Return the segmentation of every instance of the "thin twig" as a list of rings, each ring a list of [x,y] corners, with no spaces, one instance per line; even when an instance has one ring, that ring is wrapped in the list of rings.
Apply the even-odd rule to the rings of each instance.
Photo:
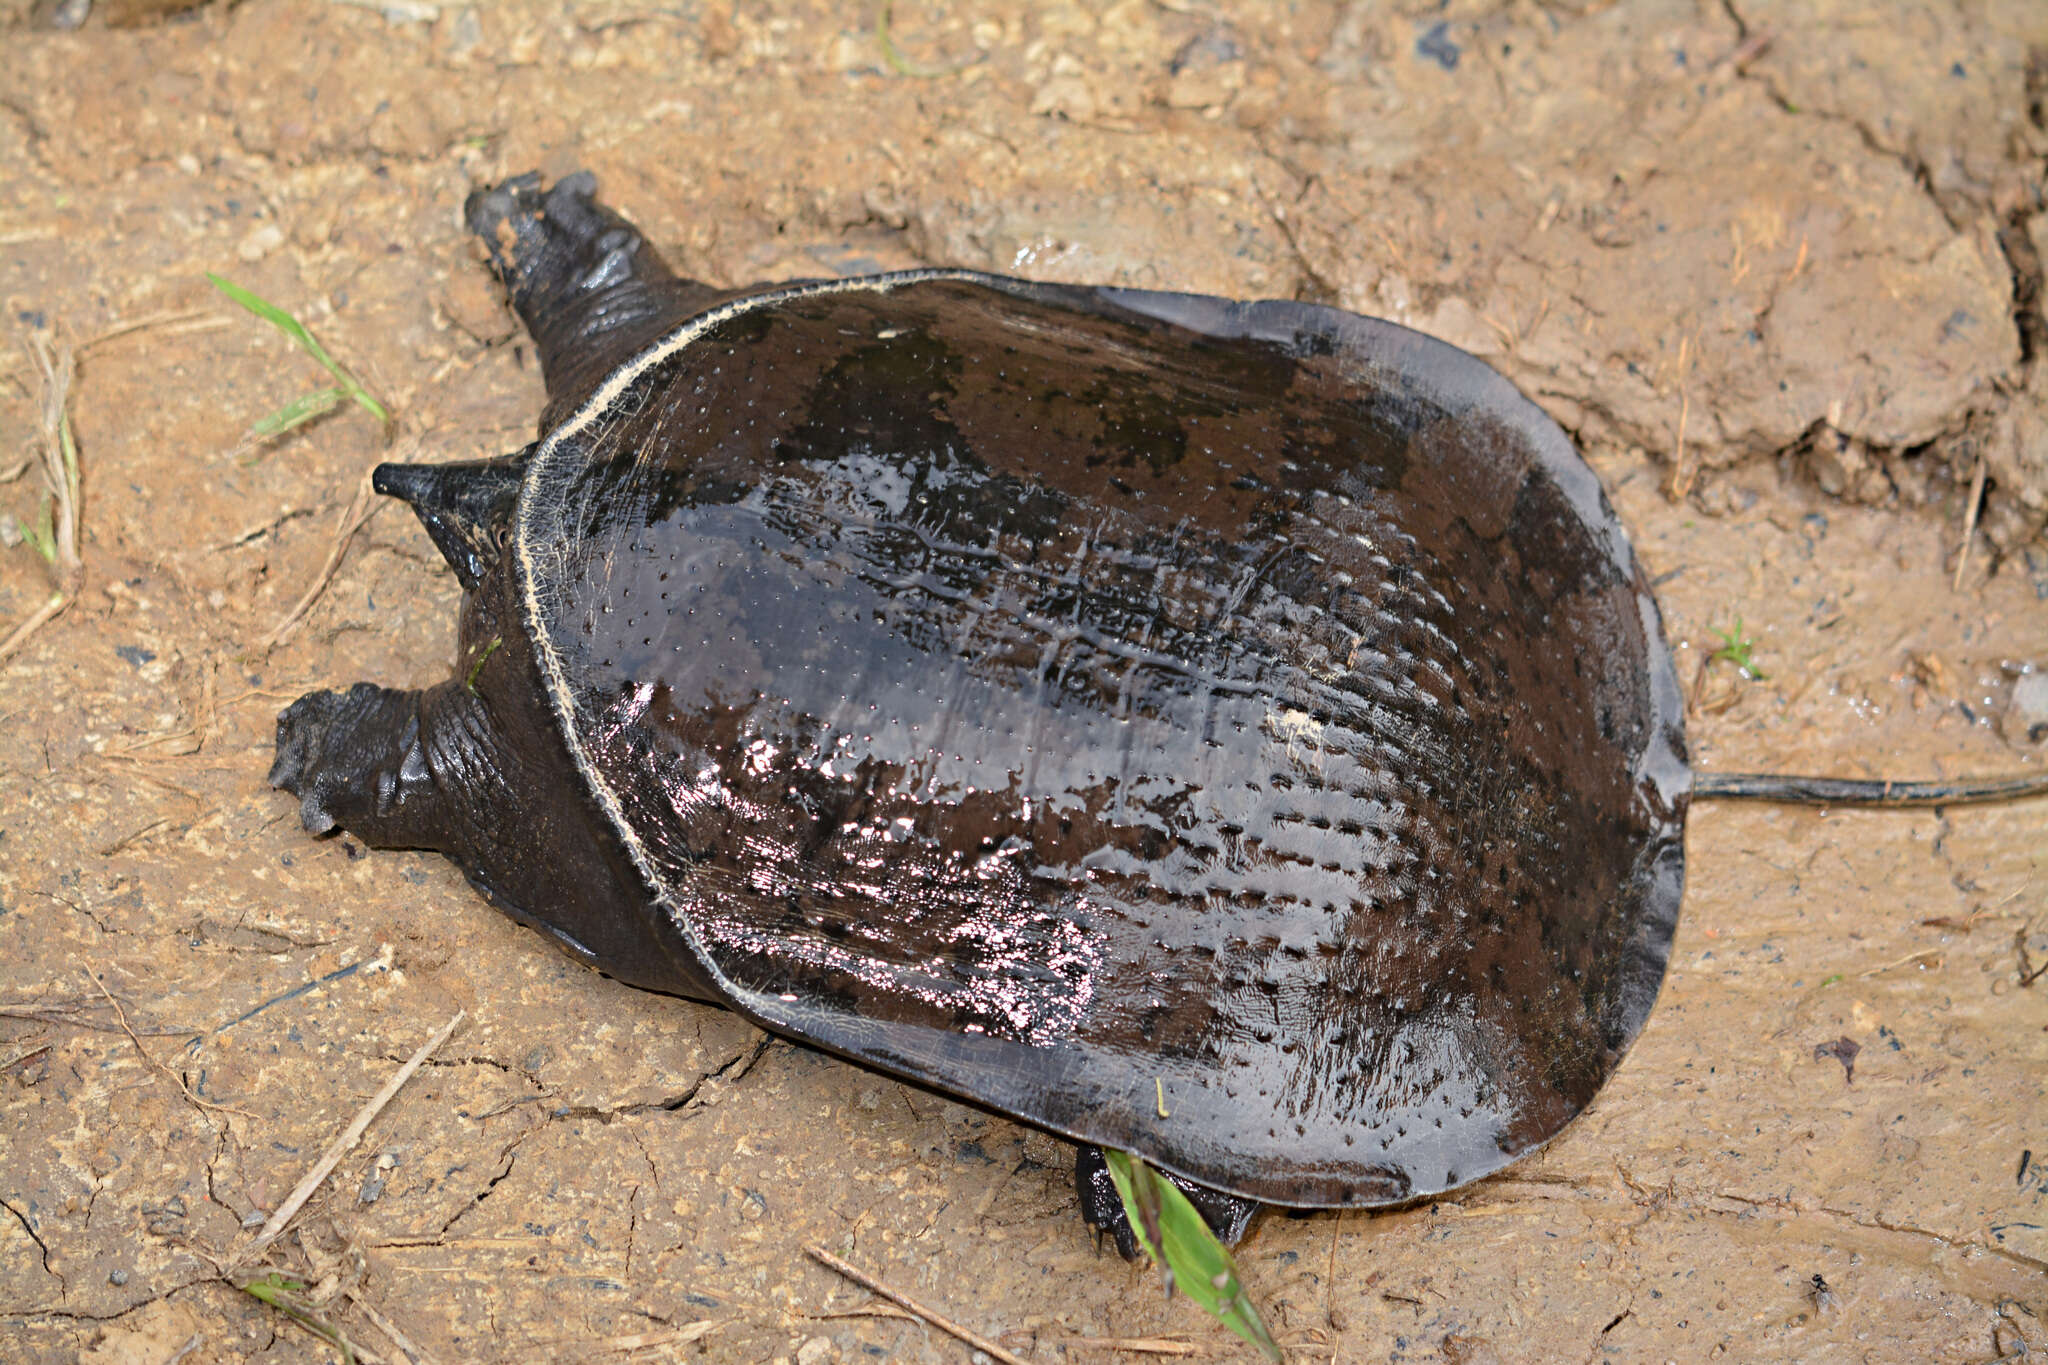
[[[207,310],[186,310],[161,312],[114,324],[77,346],[78,354],[83,355],[102,344],[142,330],[162,327],[178,334],[219,329],[231,325],[231,319]]]
[[[260,1117],[247,1111],[207,1100],[196,1095],[183,1079],[149,1053],[127,1020],[123,1008],[93,970],[86,970],[84,974],[108,1001],[115,1011],[120,1026],[147,1065],[171,1081],[192,1104],[203,1109],[213,1109],[251,1119]]]
[[[1970,556],[1972,542],[1977,525],[1987,477],[1987,459],[1980,449],[1966,502],[1960,550],[1952,585],[1952,591],[1960,591]]]
[[[311,515],[314,508],[288,507],[276,517],[253,526],[228,539],[208,547],[212,552],[219,552],[244,546],[274,531],[285,523],[299,517]]]
[[[991,1340],[938,1314],[904,1294],[889,1287],[814,1244],[805,1244],[804,1251],[823,1265],[867,1289],[892,1301],[925,1321],[1006,1365],[1027,1365],[1022,1359]]]
[[[804,1315],[813,1320],[830,1320],[869,1317],[908,1321],[920,1321],[916,1315],[899,1308],[890,1302],[870,1300],[866,1303],[850,1308]]]
[[[41,607],[12,632],[0,644],[0,662],[4,662],[20,649],[35,632],[61,614],[71,602],[71,598],[61,591],[52,594]]]
[[[581,1346],[599,1354],[631,1353],[662,1347],[682,1345],[697,1341],[726,1325],[728,1320],[703,1319],[666,1330],[620,1335],[593,1341],[582,1337],[542,1338],[530,1344],[537,1348],[558,1348],[566,1346]],[[558,1358],[559,1350],[551,1349],[544,1352],[548,1358]]]
[[[22,1019],[107,1033],[121,1031],[116,1026],[66,1013],[50,1011],[74,1010],[81,1007],[66,1005],[43,1007],[17,1003],[0,1004],[0,1018]],[[161,1037],[191,1037],[195,1030],[159,1029],[150,1031],[142,1036]]]
[[[1178,1357],[1195,1357],[1209,1355],[1208,1349],[1198,1345],[1166,1338],[1093,1338],[1074,1336],[1048,1336],[1038,1338],[1040,1345],[1054,1345],[1066,1351],[1081,1350],[1110,1351]]]
[[[1857,975],[1863,979],[1883,974],[1900,967],[1918,962],[1939,961],[1943,955],[1944,950],[1937,948],[1928,948],[1911,953],[1890,962],[1864,970]]]
[[[1689,386],[1688,382],[1690,337],[1681,337],[1677,362],[1678,380],[1681,404],[1677,422],[1672,466],[1666,489],[1667,497],[1675,501],[1687,497],[1693,480],[1693,475],[1686,465],[1685,454],[1686,431],[1689,414]]]
[[[458,1010],[457,1014],[422,1046],[358,1112],[346,1129],[331,1143],[319,1160],[266,1222],[254,1241],[238,1255],[237,1260],[245,1263],[266,1248],[283,1230],[287,1223],[361,1137],[370,1124],[410,1078],[447,1039],[466,1016],[466,1011]]]
[[[260,643],[267,650],[281,643],[294,632],[331,583],[355,534],[385,505],[375,497],[370,474],[366,473],[337,525],[337,533],[324,565],[312,584],[285,617]]]
[[[434,1358],[414,1342],[394,1323],[372,1305],[354,1287],[346,1290],[346,1298],[402,1353],[407,1356],[417,1365],[436,1365]]]
[[[51,1051],[55,1043],[46,1041],[21,1051],[0,1064],[0,1073],[5,1073],[41,1054]]]

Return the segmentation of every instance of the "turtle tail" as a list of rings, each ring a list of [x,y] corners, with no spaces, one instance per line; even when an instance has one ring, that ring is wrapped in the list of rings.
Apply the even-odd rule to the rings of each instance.
[[[538,347],[550,403],[543,431],[576,404],[621,362],[677,324],[714,294],[706,287],[678,279],[643,235],[620,215],[595,200],[596,180],[589,172],[577,172],[544,191],[539,173],[525,174],[471,194],[465,204],[465,223],[482,242],[491,264]]]
[[[466,591],[474,591],[497,557],[514,511],[531,447],[501,459],[427,464],[381,463],[372,473],[373,488],[379,493],[399,498],[411,506]]]

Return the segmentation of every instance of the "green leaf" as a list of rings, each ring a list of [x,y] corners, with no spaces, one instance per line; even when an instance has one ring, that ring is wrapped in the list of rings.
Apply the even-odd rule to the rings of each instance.
[[[1105,1149],[1106,1164],[1144,1253],[1164,1269],[1169,1295],[1177,1285],[1197,1304],[1278,1365],[1284,1357],[1238,1278],[1234,1259],[1179,1188],[1149,1167],[1142,1159],[1120,1151]]]
[[[1738,615],[1735,619],[1732,631],[1725,632],[1713,627],[1708,629],[1721,640],[1721,646],[1709,655],[1709,662],[1725,660],[1733,664],[1745,678],[1758,681],[1765,680],[1768,675],[1755,665],[1752,656],[1756,643],[1746,632],[1742,618]]]
[[[207,272],[207,278],[218,290],[253,314],[274,326],[326,369],[337,381],[340,392],[336,399],[328,404],[330,408],[343,397],[352,399],[382,422],[389,424],[390,415],[387,409],[364,389],[360,383],[332,357],[303,324],[291,314],[248,290],[212,272]]]

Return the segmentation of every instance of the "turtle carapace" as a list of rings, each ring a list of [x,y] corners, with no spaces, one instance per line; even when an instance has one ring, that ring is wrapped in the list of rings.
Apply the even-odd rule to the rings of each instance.
[[[1094,1147],[1126,1148],[1182,1180],[1231,1236],[1256,1202],[1315,1208],[1399,1203],[1473,1181],[1541,1145],[1586,1107],[1639,1031],[1662,983],[1680,898],[1688,775],[1679,689],[1649,587],[1594,477],[1557,425],[1478,359],[1409,330],[1323,306],[1041,284],[947,268],[724,291],[678,279],[580,175],[545,190],[532,175],[471,197],[467,216],[538,346],[548,394],[538,441],[496,462],[382,466],[376,486],[411,503],[465,588],[455,673],[436,688],[311,693],[282,715],[273,781],[299,795],[307,828],[446,853],[496,905],[622,981],[734,1008],[767,1029],[1076,1140],[1085,1213],[1129,1240]]]

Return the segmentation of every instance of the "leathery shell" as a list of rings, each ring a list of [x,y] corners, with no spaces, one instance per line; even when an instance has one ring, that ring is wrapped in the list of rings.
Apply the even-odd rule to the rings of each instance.
[[[1078,1139],[1127,1149],[1220,1190],[1296,1207],[1399,1202],[1475,1179],[1545,1141],[1585,1107],[1642,1026],[1662,980],[1680,898],[1687,771],[1679,691],[1648,586],[1595,479],[1562,432],[1513,387],[1471,356],[1402,328],[1315,306],[1039,285],[963,272],[926,271],[761,291],[701,313],[618,369],[533,451],[514,528],[524,623],[574,760],[719,992],[768,1027]]]

